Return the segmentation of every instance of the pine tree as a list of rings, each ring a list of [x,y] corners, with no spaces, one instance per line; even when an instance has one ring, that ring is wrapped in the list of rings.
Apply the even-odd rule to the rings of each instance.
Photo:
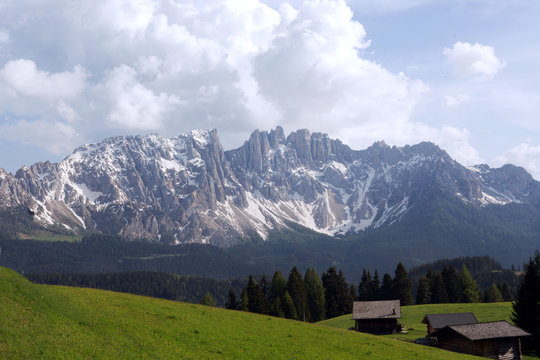
[[[285,293],[286,285],[286,281],[281,272],[280,271],[276,271],[273,276],[269,291],[268,298],[270,302],[271,306],[270,313],[275,316],[282,317],[284,316],[282,307],[283,305],[283,300]]]
[[[378,272],[376,269],[374,275],[370,288],[370,299],[373,300],[380,300],[381,296],[381,286],[379,278]]]
[[[229,289],[228,300],[225,305],[227,309],[233,310],[237,310],[239,307],[239,306],[236,294],[233,288],[232,287]]]
[[[505,283],[503,283],[501,290],[500,288],[503,297],[503,301],[508,302],[506,301],[511,301],[513,300],[513,296],[511,292],[510,287],[506,281]]]
[[[465,303],[475,303],[480,302],[480,294],[478,286],[475,280],[473,279],[464,263],[461,270],[459,274],[459,281],[461,292],[461,301]]]
[[[381,299],[384,300],[391,300],[393,299],[392,288],[392,280],[391,276],[387,273],[383,274],[383,278],[381,286]]]
[[[342,270],[340,270],[338,275],[339,285],[339,289],[338,296],[339,294],[340,311],[340,315],[346,314],[348,313],[352,313],[353,302],[351,298],[349,286]]]
[[[254,281],[252,276],[250,274],[246,290],[248,302],[247,307],[250,312],[257,313],[265,313],[266,303],[265,305],[266,300],[259,285]]]
[[[269,285],[265,275],[264,274],[259,282],[259,285],[264,296],[267,298],[269,294]]]
[[[296,319],[297,317],[297,313],[292,299],[288,291],[285,291],[283,298],[283,302],[282,307],[285,318],[292,319]]]
[[[248,310],[249,312],[248,305],[248,301],[247,288],[244,288],[242,292],[242,296],[241,299],[242,299],[239,310],[247,312]]]
[[[441,272],[444,284],[445,284],[448,299],[450,303],[456,303],[461,301],[461,293],[459,283],[459,278],[457,272],[453,266],[448,266],[450,267],[445,266]]]
[[[497,286],[493,283],[490,288],[486,290],[484,301],[489,303],[494,302],[501,302],[503,301],[503,297],[501,292]]]
[[[337,299],[338,287],[338,277],[337,272],[334,266],[331,266],[327,271],[322,274],[322,282],[324,287],[326,312],[325,317],[328,318],[332,318],[338,316],[340,312],[338,303]]]
[[[291,297],[296,310],[297,315],[297,319],[302,321],[306,321],[306,318],[309,318],[308,310],[306,302],[306,293],[303,279],[301,274],[295,266],[289,273],[289,277],[287,283],[287,290]]]
[[[431,280],[431,303],[436,304],[441,303],[445,303],[449,302],[445,285],[442,276],[441,272],[436,272]]]
[[[431,285],[429,279],[424,276],[419,279],[419,281],[417,291],[416,300],[416,304],[430,304],[431,302]]]
[[[407,275],[404,265],[400,262],[397,266],[395,272],[395,276],[393,280],[392,287],[392,293],[395,298],[400,300],[402,306],[404,306],[412,304],[412,297],[411,293],[412,289],[412,281]]]
[[[540,252],[536,251],[534,255],[524,267],[524,271],[521,277],[515,302],[513,304],[512,320],[520,327],[532,334],[533,336],[523,339],[523,347],[525,352],[530,353],[534,351],[540,356]]]
[[[273,302],[271,306],[271,313],[273,316],[280,317],[285,317],[285,316],[281,303],[281,297],[276,297]]]
[[[285,279],[280,271],[276,271],[273,276],[270,287],[268,296],[270,301],[272,302],[277,298],[282,298],[285,292],[287,283]]]
[[[320,321],[325,319],[325,298],[323,285],[315,268],[310,268],[312,269],[307,269],[304,278],[304,282],[306,290],[306,294],[310,317],[310,321],[315,322]]]
[[[356,292],[354,285],[354,284],[351,283],[349,286],[349,308],[348,313],[352,313],[354,301],[358,300],[357,299]]]
[[[371,281],[372,283],[371,273],[367,270],[364,268],[362,273],[361,280],[358,286],[358,300],[361,301],[367,301],[372,300],[370,297]]]
[[[205,295],[201,301],[200,302],[201,305],[212,306],[213,308],[216,304],[215,301],[210,293],[207,291]]]

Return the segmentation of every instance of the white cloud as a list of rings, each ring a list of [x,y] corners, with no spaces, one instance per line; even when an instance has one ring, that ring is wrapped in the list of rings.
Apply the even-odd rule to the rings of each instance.
[[[71,123],[79,119],[79,116],[74,109],[63,101],[60,101],[56,107],[56,111],[57,109],[59,115],[66,120]]]
[[[480,43],[471,44],[467,42],[456,42],[452,48],[445,48],[444,53],[447,57],[450,64],[453,68],[453,73],[459,77],[472,78],[478,80],[488,80],[493,78],[499,71],[505,67],[505,62],[498,59],[495,55],[493,47],[479,44]]]
[[[444,105],[447,107],[451,108],[456,107],[468,101],[469,101],[469,96],[464,94],[458,94],[453,96],[449,95],[445,95],[444,98]]]
[[[176,97],[163,93],[156,94],[137,81],[136,76],[136,71],[132,68],[125,65],[114,69],[106,76],[103,83],[97,87],[98,92],[102,90],[106,92],[108,100],[112,102],[111,108],[107,118],[110,126],[128,129],[149,130],[161,129],[162,125],[164,113],[173,105],[179,102]]]
[[[88,75],[87,71],[81,66],[76,66],[72,71],[68,71],[56,73],[51,73],[39,70],[34,61],[25,59],[19,59],[7,62],[0,71],[0,78],[6,85],[10,87],[16,92],[24,96],[30,96],[50,99],[76,97],[84,88],[86,79]]]
[[[495,162],[499,165],[510,163],[521,166],[531,173],[535,179],[540,180],[540,145],[534,145],[531,140],[528,140],[516,146],[511,148],[501,155],[496,157]]]
[[[80,145],[81,138],[74,128],[59,121],[53,122],[41,121],[43,120],[31,121],[21,120],[12,124],[0,124],[0,139],[11,141],[18,141],[24,144],[40,147],[54,154],[60,154],[72,151],[76,146]]]
[[[411,117],[419,101],[430,89],[425,83],[391,71],[365,57],[371,42],[364,27],[354,19],[352,10],[344,0],[279,2],[214,0],[201,1],[119,0],[76,4],[68,0],[41,3],[28,0],[9,2],[0,14],[0,23],[8,25],[10,59],[1,70],[0,97],[0,116],[13,113],[26,121],[16,125],[1,125],[18,139],[23,139],[22,130],[34,123],[44,129],[63,129],[67,139],[98,141],[105,136],[137,132],[156,131],[168,136],[198,128],[217,128],[225,147],[240,146],[250,131],[282,125],[288,131],[303,128],[326,132],[342,139],[354,148],[361,148],[381,139],[399,145],[426,140],[438,142],[456,157],[474,159],[479,157],[469,144],[469,133],[464,129],[438,126],[412,121]],[[387,8],[401,7],[400,2],[386,1]],[[461,99],[454,94],[454,102]]]

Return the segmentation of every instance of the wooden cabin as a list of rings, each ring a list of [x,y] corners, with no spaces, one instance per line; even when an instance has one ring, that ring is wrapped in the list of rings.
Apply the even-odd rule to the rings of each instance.
[[[522,359],[521,350],[521,337],[531,336],[531,334],[505,321],[490,322],[461,325],[450,325],[434,333],[438,340],[438,344],[440,348],[452,351],[501,360],[518,360]]]
[[[442,329],[447,326],[456,325],[460,325],[478,323],[478,321],[475,316],[471,311],[466,313],[454,313],[432,314],[428,314],[423,318],[422,323],[427,324],[427,335],[430,336],[435,332]]]
[[[384,301],[358,301],[353,303],[353,318],[355,321],[355,330],[361,332],[365,332],[373,334],[392,334],[400,331],[401,327],[397,319],[401,317],[400,300],[386,300]]]

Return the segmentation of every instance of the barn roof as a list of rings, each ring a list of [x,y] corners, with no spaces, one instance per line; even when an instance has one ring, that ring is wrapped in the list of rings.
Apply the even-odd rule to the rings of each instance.
[[[426,324],[429,323],[433,329],[441,329],[446,326],[453,325],[458,325],[478,323],[478,321],[472,312],[468,312],[466,313],[457,313],[435,314],[427,314],[421,322]]]
[[[518,327],[511,324],[504,320],[502,321],[498,321],[481,323],[449,326],[442,330],[449,329],[472,341],[499,338],[519,337],[530,336],[531,334]]]
[[[392,318],[400,318],[401,316],[400,300],[385,300],[383,301],[357,301],[353,303],[353,319],[369,319]]]

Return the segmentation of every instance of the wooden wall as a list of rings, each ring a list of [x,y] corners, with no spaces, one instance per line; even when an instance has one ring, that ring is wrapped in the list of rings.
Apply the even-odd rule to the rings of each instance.
[[[398,328],[398,324],[397,319],[364,319],[358,320],[358,318],[355,322],[355,330],[361,332],[365,332],[373,334],[393,334],[397,332]]]
[[[491,339],[474,341],[474,342],[456,334],[448,333],[438,337],[438,343],[440,348],[451,351],[470,354],[499,360],[521,360],[521,355],[519,338],[497,339]]]

